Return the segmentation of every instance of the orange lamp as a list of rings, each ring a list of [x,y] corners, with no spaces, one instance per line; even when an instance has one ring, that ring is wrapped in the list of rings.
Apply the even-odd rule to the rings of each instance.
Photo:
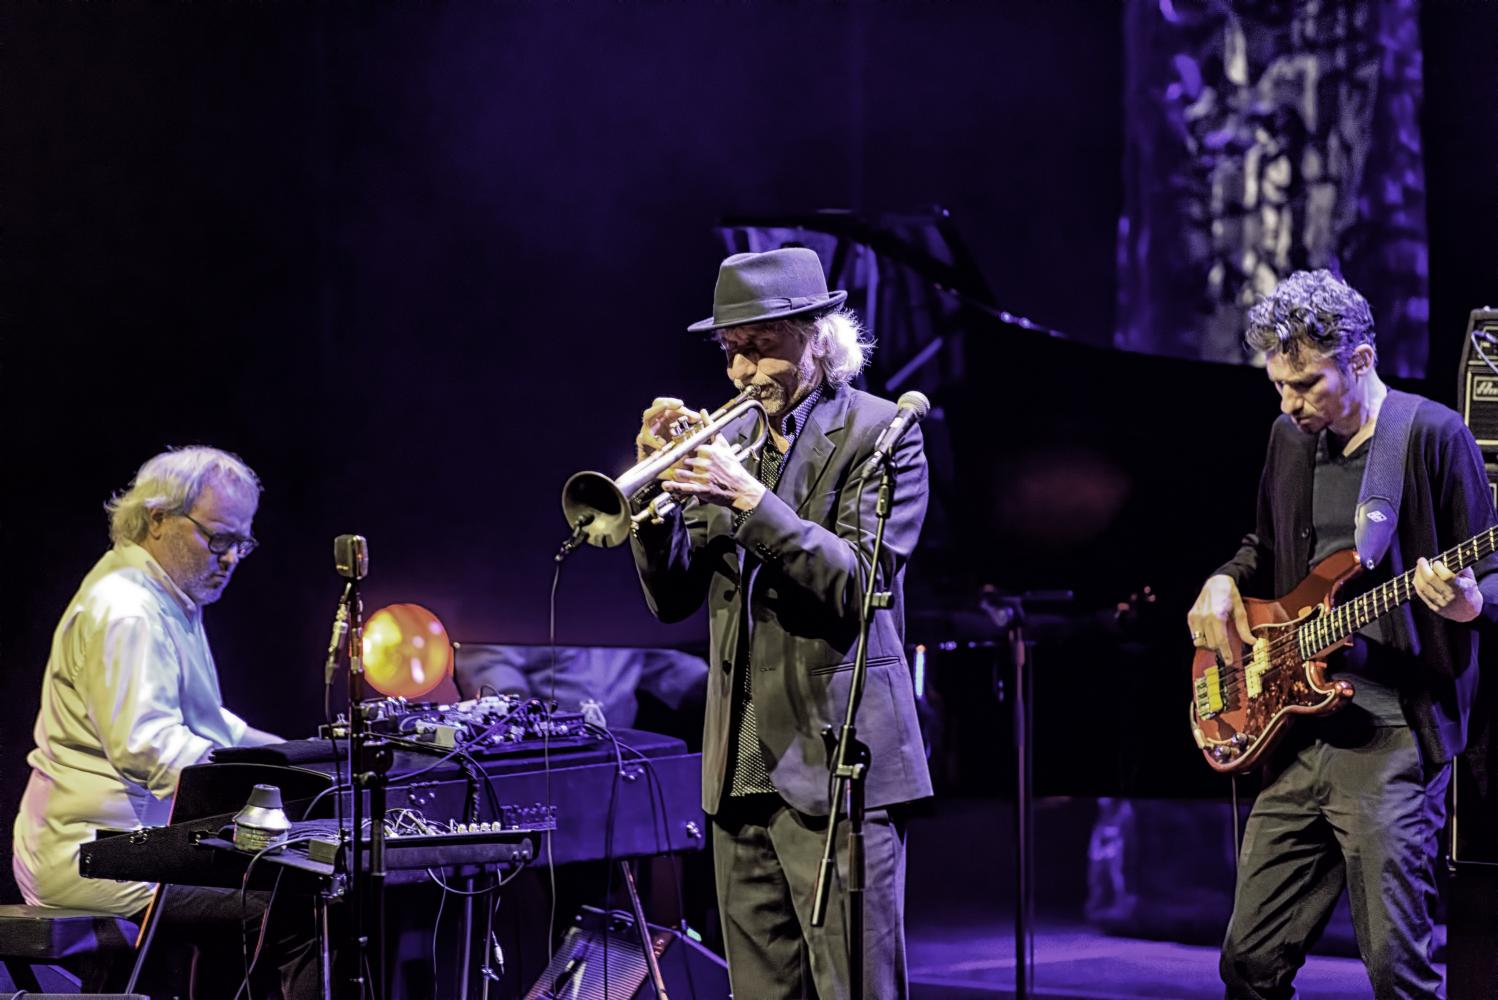
[[[387,696],[413,699],[430,692],[452,673],[454,657],[451,643],[441,621],[431,612],[418,604],[402,603],[381,608],[366,620],[363,637],[365,679],[372,688]]]

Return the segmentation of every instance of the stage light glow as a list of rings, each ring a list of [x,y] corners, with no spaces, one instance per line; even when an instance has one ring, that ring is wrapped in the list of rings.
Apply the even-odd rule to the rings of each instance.
[[[384,695],[414,699],[431,691],[452,673],[453,661],[452,647],[444,627],[432,612],[417,604],[402,603],[388,606],[377,611],[365,623],[363,642],[365,678],[370,687]]]

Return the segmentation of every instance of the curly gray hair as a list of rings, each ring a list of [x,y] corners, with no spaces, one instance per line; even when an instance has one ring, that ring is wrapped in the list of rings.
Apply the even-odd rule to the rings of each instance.
[[[115,493],[104,506],[110,517],[110,536],[113,542],[140,542],[148,533],[151,513],[157,509],[179,514],[190,510],[205,488],[211,485],[226,484],[250,491],[258,498],[262,489],[257,475],[237,455],[211,447],[193,446],[171,449],[146,460],[126,490]]]
[[[1373,318],[1367,300],[1329,270],[1318,270],[1292,272],[1250,310],[1244,340],[1248,347],[1265,354],[1280,353],[1292,363],[1299,364],[1301,350],[1311,350],[1321,356],[1333,358],[1340,369],[1346,371],[1351,355],[1359,345],[1368,344],[1373,348],[1375,364],[1377,359]]]

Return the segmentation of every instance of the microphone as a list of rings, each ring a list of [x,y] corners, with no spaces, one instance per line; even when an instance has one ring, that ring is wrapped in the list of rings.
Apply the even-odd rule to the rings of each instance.
[[[366,540],[362,535],[344,534],[336,537],[334,542],[335,554],[335,564],[338,574],[346,579],[357,580],[364,578],[368,571],[368,553]]]
[[[912,390],[902,394],[898,401],[899,411],[880,435],[875,444],[873,459],[876,463],[883,463],[911,426],[925,417],[930,408],[930,401],[923,393]]]
[[[343,534],[335,537],[334,544],[335,567],[338,574],[349,581],[340,600],[334,622],[325,667],[325,686],[331,685],[339,653],[348,634],[357,610],[350,607],[352,601],[356,599],[355,582],[365,577],[368,571],[368,552],[366,539],[361,535]]]
[[[563,543],[555,557],[555,561],[560,564],[586,540],[586,528],[595,520],[596,515],[592,513],[581,514],[575,521],[573,534]]]

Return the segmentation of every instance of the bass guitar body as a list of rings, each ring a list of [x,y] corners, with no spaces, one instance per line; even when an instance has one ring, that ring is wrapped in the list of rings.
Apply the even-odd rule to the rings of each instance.
[[[1349,703],[1355,690],[1348,681],[1328,679],[1325,656],[1352,641],[1347,637],[1320,649],[1306,637],[1316,631],[1303,627],[1330,613],[1343,586],[1361,571],[1356,551],[1347,550],[1325,557],[1291,592],[1276,600],[1244,599],[1252,635],[1241,637],[1230,620],[1227,627],[1235,648],[1232,660],[1226,661],[1214,650],[1197,648],[1192,665],[1191,725],[1194,737],[1209,766],[1220,772],[1241,772],[1259,763],[1299,716],[1330,714]]]

